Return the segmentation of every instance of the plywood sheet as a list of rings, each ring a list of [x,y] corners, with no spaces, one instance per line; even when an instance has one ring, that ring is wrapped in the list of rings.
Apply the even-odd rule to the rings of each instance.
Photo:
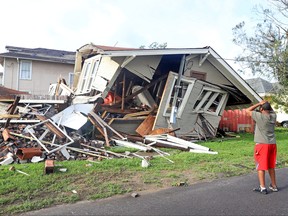
[[[156,117],[152,115],[148,115],[146,119],[142,122],[136,130],[136,132],[142,136],[142,137],[150,133],[152,130],[153,125]]]

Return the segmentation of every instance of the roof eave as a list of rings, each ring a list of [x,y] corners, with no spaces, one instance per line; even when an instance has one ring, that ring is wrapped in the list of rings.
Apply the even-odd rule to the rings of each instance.
[[[186,55],[193,54],[205,54],[211,49],[209,48],[184,48],[176,49],[170,48],[172,49],[144,49],[130,50],[104,51],[101,53],[100,54],[108,56],[138,56],[157,55],[167,55],[184,54],[188,54]]]
[[[75,64],[75,61],[73,60],[69,60],[65,61],[65,60],[63,61],[55,59],[56,60],[50,59],[44,59],[44,57],[42,58],[34,58],[30,57],[16,56],[4,55],[0,55],[0,64],[2,59],[3,62],[4,60],[4,58],[8,58],[15,59],[20,58],[18,59],[32,60],[36,61],[51,62],[56,63],[71,64]]]

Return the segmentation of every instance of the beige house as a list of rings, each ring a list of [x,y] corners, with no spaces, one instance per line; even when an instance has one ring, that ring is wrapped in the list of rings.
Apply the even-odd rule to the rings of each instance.
[[[41,48],[29,48],[6,46],[8,52],[0,53],[0,63],[3,67],[3,73],[0,79],[2,81],[0,84],[4,87],[26,92],[36,95],[47,95],[50,83],[56,83],[59,78],[64,78],[68,86],[71,86],[73,82],[73,75],[75,59],[75,52],[66,51]]]

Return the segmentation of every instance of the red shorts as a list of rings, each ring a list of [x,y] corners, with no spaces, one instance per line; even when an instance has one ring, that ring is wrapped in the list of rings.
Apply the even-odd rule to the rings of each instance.
[[[276,164],[276,159],[277,149],[276,144],[256,144],[254,150],[254,157],[256,165],[256,169],[259,170],[267,170],[273,168],[275,168]]]

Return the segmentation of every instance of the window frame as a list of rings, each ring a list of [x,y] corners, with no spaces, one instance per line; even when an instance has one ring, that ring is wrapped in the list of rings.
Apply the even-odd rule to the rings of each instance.
[[[19,76],[19,80],[32,80],[32,61],[28,60],[20,60]],[[25,71],[23,71],[23,65],[24,63],[28,63],[29,65],[29,70]],[[26,74],[24,76],[24,72],[28,74]]]
[[[73,88],[74,76],[75,78],[74,73],[75,72],[69,72],[68,76],[69,78],[68,77],[69,88],[73,89],[71,88]]]
[[[219,115],[220,112],[223,104],[227,98],[228,97],[228,93],[227,92],[220,89],[211,88],[211,87],[204,86],[196,101],[195,105],[193,107],[193,112],[201,113],[207,113],[217,115]],[[210,110],[209,108],[213,105],[217,106],[215,110]],[[221,99],[217,102],[216,100],[220,95],[221,97]],[[199,103],[196,102],[199,101]],[[205,94],[202,93],[204,92]]]
[[[184,84],[184,82],[186,87],[184,95],[182,98],[178,97],[179,103],[177,107],[178,107],[176,118],[181,118],[184,111],[184,109],[187,103],[194,86],[195,82],[195,79],[187,79],[183,77],[182,78],[180,82],[180,86]],[[169,91],[169,97],[167,97],[171,100],[167,100],[165,106],[163,113],[163,116],[168,117],[172,116],[171,115],[171,112],[168,112],[170,106],[173,100],[174,95],[173,97],[172,95],[175,91],[175,89],[174,87],[178,78],[178,76],[173,75],[173,78],[171,86],[173,86]]]
[[[97,75],[100,63],[101,58],[98,56],[94,57],[90,58],[92,59],[86,59],[84,62],[80,77],[79,76],[79,81],[77,85],[77,89],[76,93],[79,94],[85,94],[90,92],[93,86],[93,83]]]

